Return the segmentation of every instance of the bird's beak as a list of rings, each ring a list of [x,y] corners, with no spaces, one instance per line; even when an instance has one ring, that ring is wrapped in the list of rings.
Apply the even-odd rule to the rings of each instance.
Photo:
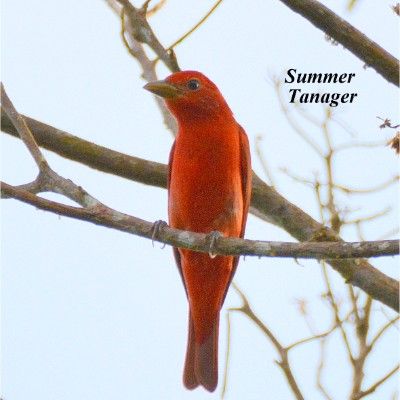
[[[158,81],[150,82],[146,84],[143,88],[161,97],[166,98],[173,98],[178,97],[181,92],[181,90],[176,86],[164,80],[160,80]]]

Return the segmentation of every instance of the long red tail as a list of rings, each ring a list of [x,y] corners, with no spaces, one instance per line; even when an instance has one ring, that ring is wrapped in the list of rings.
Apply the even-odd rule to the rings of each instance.
[[[210,392],[214,391],[218,382],[218,342],[219,320],[219,315],[217,318],[210,334],[204,342],[200,344],[196,342],[193,321],[189,311],[189,329],[187,350],[183,378],[183,382],[186,388],[191,390],[201,385]]]

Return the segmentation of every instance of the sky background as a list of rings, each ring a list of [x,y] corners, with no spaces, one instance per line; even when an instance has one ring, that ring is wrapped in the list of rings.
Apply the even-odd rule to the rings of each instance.
[[[2,326],[2,396],[3,400],[148,399],[213,399],[220,398],[227,342],[226,309],[242,305],[238,294],[231,288],[221,313],[219,385],[214,395],[199,389],[189,393],[181,383],[187,336],[187,302],[171,249],[134,236],[40,211],[15,200],[1,201]],[[335,144],[358,140],[373,142],[389,140],[395,131],[379,129],[378,115],[399,124],[397,88],[340,46],[329,45],[320,31],[280,2],[225,0],[206,23],[175,49],[181,68],[200,70],[217,84],[240,123],[249,135],[255,173],[267,179],[255,150],[256,137],[262,135],[261,149],[280,193],[318,220],[319,214],[313,191],[286,175],[281,168],[311,180],[317,171],[323,179],[323,163],[291,128],[281,110],[270,76],[281,75],[291,67],[300,72],[356,73],[351,84],[301,86],[302,91],[323,91],[359,94],[353,104],[342,105],[333,109],[337,123],[332,123],[332,139]],[[141,69],[124,47],[120,38],[120,22],[104,0],[39,1],[2,0],[2,82],[19,112],[103,146],[148,160],[166,163],[173,140],[151,95],[142,89]],[[246,258],[241,260],[235,279],[256,312],[285,346],[311,335],[295,301],[306,298],[315,327],[321,333],[331,325],[331,312],[320,296],[325,292],[320,266],[314,261]],[[264,399],[285,400],[292,397],[282,373],[274,361],[279,357],[269,341],[243,314],[231,313],[231,352],[226,399]],[[43,151],[53,169],[78,184],[109,207],[151,221],[167,218],[167,192],[102,173]],[[337,182],[360,189],[380,184],[398,174],[398,158],[385,146],[342,151],[334,160]],[[395,56],[399,53],[398,18],[390,9],[391,1],[362,0],[350,14],[344,0],[322,2]],[[167,47],[190,29],[214,5],[212,1],[170,1],[149,21],[160,41]],[[374,195],[338,196],[339,203],[355,210],[351,217],[362,217],[392,206],[393,210],[384,217],[363,226],[365,240],[376,240],[395,228],[398,220],[398,187],[392,187]],[[1,138],[1,180],[14,185],[35,180],[37,167],[20,141],[3,134]],[[334,400],[348,398],[352,374],[339,335],[334,334],[327,347],[327,368],[323,379]],[[322,399],[315,387],[315,372],[319,357],[319,345],[309,344],[291,352],[293,370],[306,399]],[[366,366],[366,387],[393,368],[398,358],[398,330],[388,330]],[[245,236],[250,239],[293,241],[287,233],[250,215]],[[372,331],[376,332],[393,312],[375,301]],[[396,258],[384,258],[371,263],[387,275],[398,278]],[[396,377],[385,384],[368,399],[390,399],[397,387]],[[329,269],[333,285],[341,295],[347,294],[342,278]],[[323,144],[322,130],[300,122],[317,143]],[[345,228],[341,235],[346,241],[359,240],[355,228]],[[313,104],[304,108],[315,118],[323,117],[323,107]],[[169,74],[161,64],[157,69],[160,79]],[[282,85],[284,94],[296,86]],[[58,196],[45,194],[47,198],[62,200]],[[349,127],[354,139],[341,126]]]

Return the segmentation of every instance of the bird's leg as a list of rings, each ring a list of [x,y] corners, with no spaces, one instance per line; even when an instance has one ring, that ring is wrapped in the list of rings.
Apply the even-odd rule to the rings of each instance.
[[[224,235],[219,231],[212,231],[208,234],[207,235],[207,240],[211,241],[210,242],[209,249],[209,255],[212,259],[216,257],[218,255],[213,252],[214,248],[216,245],[218,238],[222,237]]]
[[[154,222],[151,228],[152,238],[152,245],[154,248],[154,242],[157,238],[158,234],[162,228],[163,228],[169,225],[164,221],[162,220],[158,220]],[[162,248],[166,247],[164,243]]]

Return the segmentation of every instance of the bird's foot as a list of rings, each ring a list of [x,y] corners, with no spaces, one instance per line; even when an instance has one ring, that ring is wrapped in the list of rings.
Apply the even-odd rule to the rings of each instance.
[[[152,236],[152,245],[154,248],[154,241],[156,240],[159,233],[164,227],[168,226],[168,225],[165,221],[161,220],[158,220],[154,222],[151,229]],[[164,249],[165,245],[165,243],[163,246]]]
[[[217,255],[218,254],[214,253],[214,249],[217,243],[218,238],[223,237],[223,234],[219,231],[211,231],[207,236],[207,240],[211,241],[210,242],[209,249],[209,255],[212,259],[216,257]]]

